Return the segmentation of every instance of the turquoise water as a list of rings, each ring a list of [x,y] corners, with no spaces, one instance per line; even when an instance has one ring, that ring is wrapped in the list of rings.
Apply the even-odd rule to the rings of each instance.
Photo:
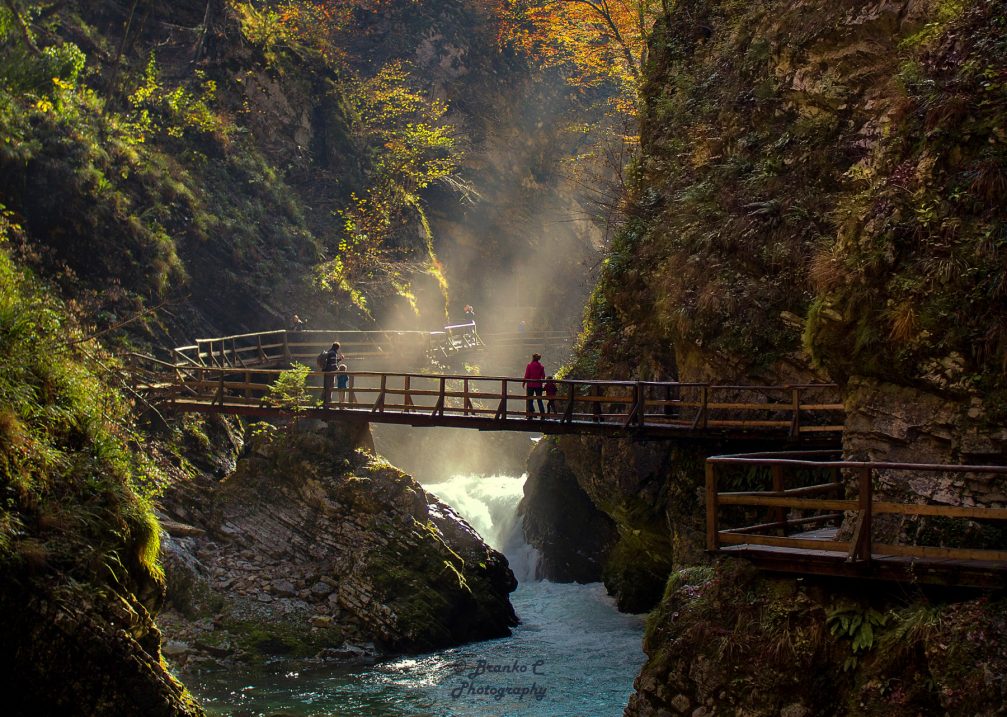
[[[644,657],[641,646],[643,618],[618,613],[601,584],[575,585],[525,580],[511,596],[521,622],[511,637],[405,658],[400,658],[366,667],[288,672],[279,663],[270,671],[182,675],[185,682],[211,714],[239,717],[286,715],[301,717],[321,715],[358,715],[372,717],[500,717],[515,715],[531,717],[615,717],[621,715]],[[491,544],[505,546],[519,577],[533,573],[533,553],[515,539],[513,516],[524,479],[457,477],[445,483],[427,486],[469,519]],[[451,492],[464,491],[464,500],[451,500]]]

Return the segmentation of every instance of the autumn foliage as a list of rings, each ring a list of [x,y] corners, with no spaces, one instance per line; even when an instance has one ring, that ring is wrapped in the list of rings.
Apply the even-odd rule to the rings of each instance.
[[[636,92],[647,57],[647,39],[658,16],[667,9],[669,0],[505,0],[503,36],[505,40],[526,51],[548,67],[564,67],[567,71],[569,81],[576,86],[591,87],[604,83],[613,83],[618,91],[619,108],[632,114],[636,103]]]

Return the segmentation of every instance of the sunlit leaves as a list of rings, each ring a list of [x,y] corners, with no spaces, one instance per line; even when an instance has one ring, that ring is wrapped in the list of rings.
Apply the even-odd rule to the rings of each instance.
[[[635,107],[637,90],[647,55],[647,41],[654,23],[666,3],[659,0],[506,0],[505,38],[531,54],[548,67],[564,67],[568,72],[568,79],[574,86],[591,87],[604,83],[612,83],[618,88],[620,109],[630,111]]]

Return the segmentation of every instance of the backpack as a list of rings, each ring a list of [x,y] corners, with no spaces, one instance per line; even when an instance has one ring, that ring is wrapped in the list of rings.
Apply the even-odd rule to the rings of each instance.
[[[320,353],[316,358],[316,364],[319,370],[325,371],[328,361],[329,355],[329,351],[325,350]]]

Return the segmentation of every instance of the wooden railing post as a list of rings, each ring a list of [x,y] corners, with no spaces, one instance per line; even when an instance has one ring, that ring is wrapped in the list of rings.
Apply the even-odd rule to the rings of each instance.
[[[501,399],[496,413],[493,419],[506,421],[508,417],[508,379],[501,379]]]
[[[464,415],[469,415],[473,408],[473,405],[470,398],[470,388],[469,379],[465,378],[463,382],[464,404],[463,403]]]
[[[624,426],[628,427],[632,425],[640,425],[644,422],[645,392],[644,388],[641,382],[637,381],[633,387],[633,400],[626,419]]]
[[[441,375],[439,382],[439,388],[438,399],[431,415],[434,416],[443,416],[444,414],[445,404],[446,378]]]
[[[224,403],[225,381],[225,373],[222,367],[220,373],[219,382],[219,386],[216,398],[219,400],[219,403],[222,407]]]
[[[291,362],[291,353],[289,345],[288,337],[288,333],[285,329],[282,334],[283,352],[283,357],[285,364],[289,365]]]
[[[568,423],[572,422],[575,403],[576,384],[572,383],[568,383],[568,398],[566,407],[561,422]]]
[[[784,469],[782,465],[774,463],[771,467],[772,485],[772,491],[782,497],[784,489]],[[786,510],[783,506],[772,508],[771,522],[780,524],[780,535],[786,535]]]
[[[244,394],[246,398],[251,398],[251,372],[247,370],[244,373],[244,381],[245,385]]]
[[[706,474],[706,489],[705,493],[706,511],[706,534],[707,551],[714,552],[719,549],[718,528],[717,480],[715,470],[715,464],[707,461],[705,468]]]
[[[800,417],[801,391],[801,387],[792,387],[792,417],[790,431],[790,438],[795,439],[800,439]]]
[[[262,364],[266,363],[266,356],[262,344],[262,335],[258,333],[257,337],[257,345],[259,360]]]
[[[372,407],[372,412],[384,412],[384,407],[386,392],[386,383],[387,375],[382,373],[380,380],[380,386],[378,395]]]
[[[407,374],[404,378],[404,399],[403,404],[405,407],[403,411],[407,413],[412,411],[413,403],[411,392],[411,377]]]
[[[592,402],[593,404],[593,413],[592,420],[595,422],[600,422],[603,420],[602,401],[596,400]],[[597,398],[601,398],[603,394],[602,387],[598,384],[594,384],[592,387],[592,395]]]
[[[708,426],[709,385],[704,383],[701,387],[700,407],[692,426],[692,430],[705,430]]]
[[[870,466],[863,466],[858,469],[858,516],[851,543],[848,561],[869,564],[872,558],[872,502],[873,498],[872,473]]]
[[[349,390],[348,392],[350,405],[355,405],[357,400],[355,394],[354,390],[355,384],[355,375],[348,375],[348,386]]]

